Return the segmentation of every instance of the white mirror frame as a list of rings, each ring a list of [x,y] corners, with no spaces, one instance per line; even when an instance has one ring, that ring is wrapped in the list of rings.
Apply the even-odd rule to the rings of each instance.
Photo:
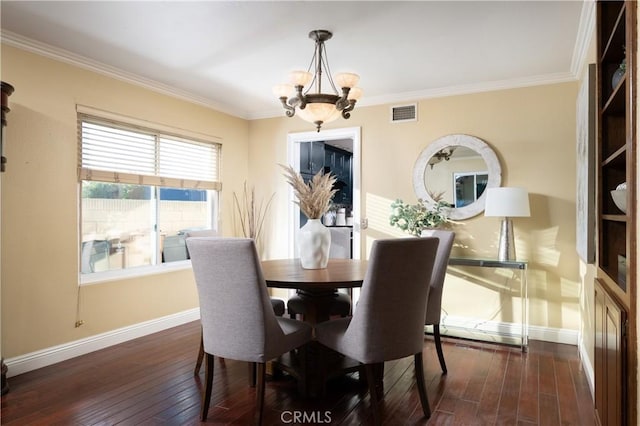
[[[488,175],[488,182],[485,190],[482,194],[475,202],[460,208],[451,208],[448,217],[453,220],[459,220],[471,218],[481,213],[484,209],[485,205],[486,189],[495,187],[500,187],[501,183],[501,167],[498,159],[495,153],[485,142],[478,138],[473,136],[462,134],[450,134],[437,139],[426,147],[421,153],[415,163],[413,173],[413,184],[414,190],[418,198],[430,205],[435,205],[436,203],[428,192],[425,180],[425,174],[428,163],[432,156],[443,149],[452,146],[463,146],[473,150],[481,156],[487,165]]]

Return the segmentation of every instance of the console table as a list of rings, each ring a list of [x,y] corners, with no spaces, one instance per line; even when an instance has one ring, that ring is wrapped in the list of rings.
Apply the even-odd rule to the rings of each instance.
[[[523,352],[528,351],[528,297],[527,270],[528,262],[512,260],[510,261],[502,261],[495,259],[487,259],[468,257],[455,257],[451,256],[448,262],[449,266],[463,266],[489,268],[500,268],[520,270],[520,286],[521,312],[521,334],[519,339],[519,344]],[[511,343],[507,340],[514,337],[500,334],[496,334],[494,339],[505,343]],[[441,331],[443,335],[455,335],[455,333],[449,333],[446,329]],[[480,337],[476,340],[483,340]],[[461,338],[466,336],[457,336]],[[477,339],[474,335],[473,339]]]

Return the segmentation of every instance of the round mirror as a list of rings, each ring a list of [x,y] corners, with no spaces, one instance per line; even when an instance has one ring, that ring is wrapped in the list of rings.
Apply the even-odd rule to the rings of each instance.
[[[445,201],[451,208],[449,218],[455,220],[466,219],[475,216],[484,210],[486,192],[486,188],[499,187],[501,183],[501,169],[498,158],[491,148],[482,140],[472,136],[460,134],[453,134],[439,138],[427,146],[422,152],[414,165],[413,180],[414,190],[418,198],[433,206],[439,200]]]

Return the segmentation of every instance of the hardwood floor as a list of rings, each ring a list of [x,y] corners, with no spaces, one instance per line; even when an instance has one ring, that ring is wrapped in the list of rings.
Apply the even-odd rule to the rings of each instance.
[[[424,348],[425,375],[429,400],[433,413],[429,421],[423,418],[413,372],[413,357],[386,363],[384,379],[383,422],[388,425],[575,425],[586,426],[595,424],[589,387],[575,347],[532,341],[527,355],[515,348],[445,338],[443,347],[449,373],[442,376],[432,339],[426,336]],[[51,366],[10,378],[10,392],[1,398],[1,423],[9,425],[183,425],[199,424],[200,398],[204,374],[194,378],[193,371],[199,344],[200,323],[194,322],[89,354]],[[265,425],[295,424],[293,415],[306,416],[307,424],[366,425],[370,423],[369,396],[354,375],[330,383],[327,397],[321,400],[300,398],[292,378],[268,382],[265,399]],[[251,425],[256,391],[249,387],[246,363],[216,359],[213,396],[207,424]]]

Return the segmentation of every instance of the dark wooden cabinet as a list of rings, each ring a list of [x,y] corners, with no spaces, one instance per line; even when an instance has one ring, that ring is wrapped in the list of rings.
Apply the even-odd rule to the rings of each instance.
[[[637,418],[636,401],[637,388],[636,371],[637,358],[636,311],[636,190],[636,87],[637,82],[636,69],[636,2],[624,1],[597,1],[596,21],[597,61],[596,67],[597,129],[598,134],[596,154],[597,182],[597,242],[595,296],[595,399],[597,414],[602,425],[636,425]],[[612,194],[622,184],[626,184],[626,212],[615,204]]]
[[[315,175],[318,171],[323,170],[325,159],[325,146],[324,142],[317,142],[305,142],[300,144],[300,173],[305,174]]]
[[[348,205],[352,205],[352,153],[330,145],[325,145],[325,169],[335,175],[337,180],[336,184],[338,191],[334,197],[333,201],[335,204]]]
[[[625,380],[627,369],[625,351],[627,321],[625,309],[612,299],[602,286],[601,281],[596,279],[595,290],[595,389],[596,393],[595,400],[598,417],[602,425],[619,425],[628,424],[625,420],[626,415],[625,404],[626,385]]]

